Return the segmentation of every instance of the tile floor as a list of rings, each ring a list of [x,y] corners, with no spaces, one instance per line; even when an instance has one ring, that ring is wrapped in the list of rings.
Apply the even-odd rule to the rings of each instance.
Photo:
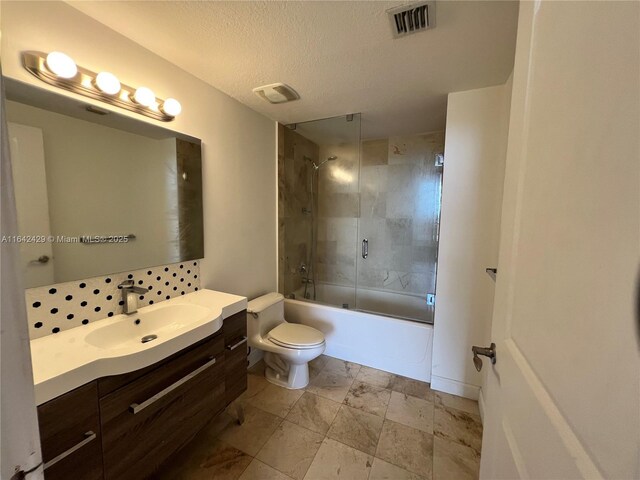
[[[322,355],[310,365],[311,382],[305,390],[288,390],[269,383],[264,377],[264,366],[261,362],[249,371],[248,390],[237,400],[245,409],[245,421],[240,427],[237,423],[233,404],[172,459],[157,478],[169,480],[318,480],[322,479],[371,480],[464,480],[478,478],[482,431],[477,402],[431,390],[429,384]]]

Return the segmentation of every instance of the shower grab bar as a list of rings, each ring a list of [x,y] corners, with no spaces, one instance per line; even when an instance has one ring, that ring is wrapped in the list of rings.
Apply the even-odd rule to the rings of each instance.
[[[366,238],[362,240],[362,258],[365,259],[368,257],[368,238],[367,240]]]

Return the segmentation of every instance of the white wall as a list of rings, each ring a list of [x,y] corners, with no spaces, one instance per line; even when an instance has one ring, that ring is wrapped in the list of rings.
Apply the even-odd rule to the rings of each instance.
[[[62,2],[2,2],[2,68],[5,76],[78,99],[74,94],[46,85],[27,72],[21,65],[20,52],[27,50],[48,51],[59,50],[71,55],[78,64],[94,71],[109,70],[129,85],[147,85],[161,98],[176,97],[182,104],[184,112],[169,125],[106,105],[86,98],[86,103],[116,110],[121,114],[169,128],[203,140],[203,162],[205,257],[201,264],[203,286],[252,297],[276,289],[276,235],[275,128],[273,122],[121,35]]]
[[[501,207],[511,86],[511,78],[505,85],[448,94],[448,99],[441,218],[436,296],[432,374],[432,388],[477,399],[482,378],[472,365],[471,345],[488,345],[489,341],[495,284],[484,269],[497,266]]]

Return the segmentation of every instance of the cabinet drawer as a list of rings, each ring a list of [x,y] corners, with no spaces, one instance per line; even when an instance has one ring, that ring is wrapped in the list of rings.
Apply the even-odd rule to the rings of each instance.
[[[225,355],[225,400],[227,404],[233,401],[247,389],[247,315],[246,310],[242,311],[229,317],[224,320],[223,329],[226,350]]]
[[[231,341],[237,337],[241,337],[246,335],[247,329],[247,314],[246,309],[240,312],[230,316],[224,319],[223,328],[223,333],[228,346]]]
[[[247,386],[247,348],[246,341],[232,350],[229,349],[247,337],[243,336],[235,339],[228,345],[225,355],[225,391],[226,403],[230,403],[246,390]]]
[[[67,479],[72,478],[80,480],[97,480],[103,478],[102,459],[99,413],[96,382],[94,381],[48,402],[38,407],[38,416],[43,458],[45,465],[45,480]]]
[[[106,480],[140,480],[150,475],[169,455],[178,450],[213,416],[225,406],[224,357],[224,337],[218,336],[180,357],[100,399],[100,412],[102,421],[105,476]]]
[[[157,369],[163,367],[179,357],[203,344],[211,342],[214,337],[223,335],[222,329],[212,336],[186,348],[148,367],[123,374],[105,377],[98,379],[98,396],[101,398],[115,391]]]

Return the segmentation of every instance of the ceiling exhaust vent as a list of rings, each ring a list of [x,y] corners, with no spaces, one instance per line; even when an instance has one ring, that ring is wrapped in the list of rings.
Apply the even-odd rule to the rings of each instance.
[[[275,104],[283,103],[299,99],[300,97],[298,93],[290,87],[281,83],[277,83],[258,87],[253,89],[254,93],[270,103]]]
[[[394,38],[399,38],[435,27],[435,1],[425,1],[409,5],[404,5],[387,10]]]

